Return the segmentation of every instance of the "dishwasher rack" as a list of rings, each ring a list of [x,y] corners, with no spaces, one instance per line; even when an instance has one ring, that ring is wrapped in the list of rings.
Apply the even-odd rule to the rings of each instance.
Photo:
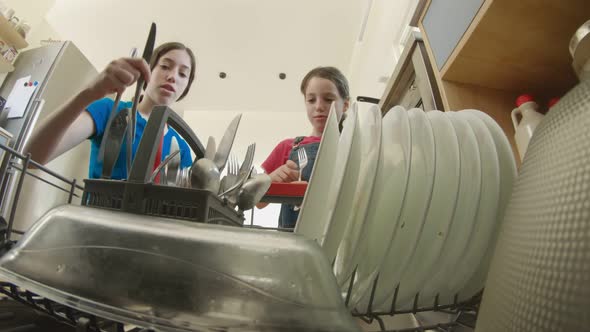
[[[399,308],[396,302],[399,286],[396,289],[390,310],[383,312],[373,310],[372,305],[378,280],[378,276],[374,281],[368,307],[364,312],[352,311],[351,315],[368,324],[377,322],[379,326],[378,331],[393,332],[414,332],[435,331],[452,332],[459,328],[463,331],[470,331],[474,329],[481,298],[481,292],[467,301],[459,302],[457,294],[452,304],[438,303],[438,295],[431,306],[425,307],[418,307],[419,294],[415,295],[413,307],[409,309]],[[18,241],[14,239],[14,234],[21,234],[12,229],[24,178],[28,175],[68,193],[67,203],[72,203],[73,198],[82,196],[84,189],[75,179],[69,179],[31,160],[30,155],[23,155],[8,147],[0,144],[0,149],[4,151],[4,155],[1,161],[0,178],[3,192],[0,192],[0,202],[4,205],[8,201],[10,206],[2,206],[2,211],[10,211],[7,221],[0,215],[0,256],[7,252]],[[78,332],[152,332],[151,330],[137,327],[123,322],[117,322],[85,312],[38,295],[15,284],[0,280],[0,293],[14,300],[27,305],[61,322],[76,328]],[[428,312],[441,312],[456,316],[452,320],[424,326],[398,329],[387,329],[387,317],[403,314],[415,314]],[[11,176],[17,176],[13,197],[6,197],[6,183]],[[44,172],[54,179],[54,183],[42,178],[28,171],[30,165]],[[348,304],[354,279],[354,273],[343,301]],[[277,231],[293,232],[293,229],[268,228],[268,231]],[[262,228],[258,226],[246,224],[242,227],[255,228]]]
[[[413,314],[431,312],[441,312],[455,315],[455,318],[451,321],[428,326],[422,326],[418,328],[410,328],[395,331],[416,331],[418,332],[430,330],[451,332],[456,327],[462,327],[467,329],[462,331],[474,330],[481,297],[483,290],[466,301],[459,302],[457,293],[452,304],[439,304],[438,295],[435,297],[434,302],[431,306],[422,307],[418,307],[419,293],[415,294],[413,304],[411,309],[406,309],[398,308],[396,302],[399,289],[399,285],[396,287],[391,305],[389,311],[374,311],[372,307],[378,280],[378,276],[373,283],[369,303],[365,312],[352,311],[352,315],[361,319],[366,323],[370,324],[375,320],[379,325],[380,331],[393,331],[386,328],[384,317],[405,314]],[[345,302],[348,305],[354,280],[354,273],[349,285]]]
[[[0,209],[5,215],[5,211],[10,210],[8,220],[5,219],[4,215],[0,216],[0,248],[7,251],[14,242],[12,239],[14,220],[26,174],[68,194],[67,203],[71,204],[74,197],[81,197],[84,188],[78,184],[76,179],[70,179],[55,172],[32,160],[30,154],[25,156],[10,148],[0,143],[0,149],[3,150],[3,156],[0,162]],[[29,166],[31,166],[44,172],[54,179],[55,183],[36,175],[29,171]],[[19,172],[15,188],[8,188],[12,178]],[[0,254],[4,254],[1,250]],[[10,192],[12,189],[14,193]]]
[[[120,322],[116,322],[87,313],[81,311],[65,305],[60,304],[51,300],[37,295],[8,282],[0,282],[0,294],[6,295],[14,300],[33,308],[35,310],[49,316],[62,323],[75,327],[77,332],[154,332],[151,330],[124,324]]]

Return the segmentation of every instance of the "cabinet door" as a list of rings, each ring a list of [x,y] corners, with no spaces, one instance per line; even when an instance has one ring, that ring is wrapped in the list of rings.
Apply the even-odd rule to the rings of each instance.
[[[484,1],[485,0],[432,0],[426,12],[422,22],[423,27],[431,46],[437,68],[441,70],[456,46],[476,15]]]

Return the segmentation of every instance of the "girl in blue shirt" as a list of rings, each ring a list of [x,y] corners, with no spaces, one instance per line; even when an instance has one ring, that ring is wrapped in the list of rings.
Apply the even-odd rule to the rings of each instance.
[[[89,178],[100,178],[102,171],[102,163],[97,160],[98,152],[114,100],[104,97],[122,91],[136,82],[141,75],[147,83],[142,97],[137,108],[136,127],[132,150],[134,156],[145,126],[154,106],[163,105],[170,105],[186,96],[194,79],[196,62],[193,52],[183,44],[176,42],[169,42],[159,46],[154,51],[149,65],[141,58],[122,58],[112,61],[91,83],[42,122],[34,132],[25,149],[25,153],[30,152],[33,160],[45,164],[81,143],[86,139],[91,139],[91,150],[89,170]],[[171,128],[166,128],[162,144],[162,160],[169,154],[172,137],[176,138],[179,144],[182,167],[189,167],[192,163],[189,145]],[[127,178],[126,153],[126,146],[124,142],[112,173],[112,179],[123,179]],[[133,103],[121,101],[118,106],[117,112],[125,108],[131,108]]]

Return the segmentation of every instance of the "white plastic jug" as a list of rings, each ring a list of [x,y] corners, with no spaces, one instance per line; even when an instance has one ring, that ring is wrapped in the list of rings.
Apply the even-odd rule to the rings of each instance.
[[[512,121],[515,129],[515,138],[520,158],[523,160],[525,154],[530,140],[533,135],[535,129],[545,116],[538,112],[538,106],[531,96],[527,95],[522,95],[517,100],[518,107],[511,112]]]

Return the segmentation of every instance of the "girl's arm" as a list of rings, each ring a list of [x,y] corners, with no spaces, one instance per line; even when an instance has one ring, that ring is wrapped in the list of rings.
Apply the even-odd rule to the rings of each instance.
[[[110,63],[87,88],[83,90],[46,118],[35,130],[25,148],[25,153],[31,153],[32,159],[40,163],[45,164],[79,144],[86,139],[94,134],[95,130],[94,123],[89,113],[84,111],[92,102],[109,94],[122,91],[128,86],[136,82],[140,75],[144,75],[145,81],[149,81],[150,73],[149,66],[142,58],[121,58]]]

